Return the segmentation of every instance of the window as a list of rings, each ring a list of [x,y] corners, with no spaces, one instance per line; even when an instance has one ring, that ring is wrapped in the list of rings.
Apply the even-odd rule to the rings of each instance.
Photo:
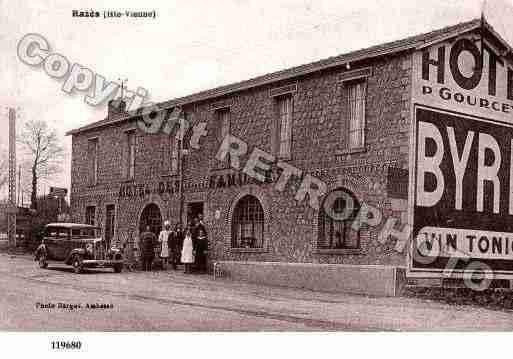
[[[91,238],[98,237],[100,236],[97,229],[92,228],[80,228],[76,229],[71,229],[71,234],[73,238]]]
[[[226,108],[217,109],[215,112],[217,119],[217,125],[218,131],[217,133],[219,145],[220,145],[226,136],[230,134],[231,125],[230,110],[227,106]],[[231,162],[230,158],[230,154],[228,153],[224,161],[221,164],[218,160],[219,168],[225,167],[229,167]]]
[[[96,185],[98,182],[98,138],[93,138],[88,141],[88,156],[90,168],[89,176],[91,185]]]
[[[262,207],[258,199],[250,195],[246,195],[238,201],[233,213],[232,222],[232,248],[263,248],[264,240],[263,241],[264,218]]]
[[[45,231],[45,237],[48,237],[56,239],[68,239],[69,237],[70,231],[68,228],[58,227],[47,227]]]
[[[135,131],[132,130],[127,132],[126,133],[127,149],[126,164],[125,162],[126,172],[126,177],[129,179],[133,179],[135,175],[135,162],[136,140],[136,135]]]
[[[348,113],[348,120],[349,124],[348,129],[348,145],[349,149],[356,149],[365,147],[365,110],[366,88],[366,81],[357,81],[355,82],[346,82]]]
[[[344,189],[337,189],[326,196],[319,212],[318,225],[319,232],[318,235],[318,249],[360,249],[360,233],[351,228],[360,209],[360,205],[354,195],[350,192]]]
[[[278,157],[287,159],[290,158],[291,150],[292,117],[292,108],[293,106],[292,95],[288,94],[288,95],[277,97],[278,123],[278,150]]]
[[[95,206],[88,206],[86,207],[85,218],[85,223],[91,225],[95,225],[95,214],[96,210]]]
[[[222,141],[230,132],[230,109],[228,108],[223,108],[216,111],[219,129],[220,129],[219,134],[219,140]]]
[[[174,131],[169,135],[163,135],[161,138],[161,142],[162,150],[161,155],[162,167],[161,165],[162,174],[166,176],[169,175],[174,175],[178,174],[179,168],[179,145],[180,147],[179,138],[179,133]]]
[[[177,136],[171,136],[170,139],[170,170],[171,174],[176,174],[178,173],[179,149],[179,134],[175,135]]]

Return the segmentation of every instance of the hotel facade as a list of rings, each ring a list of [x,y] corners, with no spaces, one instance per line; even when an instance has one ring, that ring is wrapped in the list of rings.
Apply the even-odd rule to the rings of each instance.
[[[140,112],[127,112],[120,102],[110,102],[106,119],[69,131],[72,137],[71,204],[74,221],[101,225],[105,236],[110,242],[137,246],[138,235],[147,224],[157,233],[165,220],[185,223],[202,213],[209,237],[209,263],[226,263],[226,272],[244,272],[238,264],[264,268],[267,277],[291,271],[287,280],[293,281],[298,272],[314,271],[318,278],[333,270],[362,282],[377,280],[397,280],[397,270],[408,267],[422,275],[436,273],[441,268],[417,263],[394,235],[413,227],[414,237],[422,230],[417,225],[446,228],[433,213],[441,214],[456,203],[456,211],[463,192],[474,191],[475,182],[464,180],[461,187],[452,184],[455,170],[444,172],[451,143],[444,136],[445,151],[438,167],[433,164],[441,147],[433,148],[429,131],[436,121],[429,124],[431,111],[453,111],[460,114],[508,117],[513,108],[509,82],[510,48],[487,23],[479,19],[442,29],[217,88],[158,104],[165,121],[180,109],[191,127],[182,143],[164,131],[142,131]],[[231,155],[215,158],[228,135],[242,141],[247,148],[238,156],[239,168],[230,165]],[[260,160],[272,167],[252,177],[243,169],[256,149],[261,153]],[[493,175],[483,177],[484,210],[496,215],[488,198],[497,196]],[[361,211],[365,206],[380,211],[380,221],[362,220]],[[194,126],[205,123],[205,131],[194,146]],[[342,219],[329,213],[344,213],[352,201],[349,214]],[[461,165],[463,144],[456,144]],[[289,168],[286,184],[279,177]],[[435,202],[435,194],[441,191],[443,199]],[[479,154],[470,147],[470,160]],[[457,142],[466,137],[456,130]],[[322,190],[315,206],[315,190]],[[463,196],[463,213],[468,200]],[[479,193],[470,199],[479,202]],[[474,63],[468,70],[465,61]],[[300,286],[317,288],[301,282]],[[440,190],[441,180],[447,187]],[[325,187],[315,185],[318,179]],[[456,200],[449,198],[454,191]]]

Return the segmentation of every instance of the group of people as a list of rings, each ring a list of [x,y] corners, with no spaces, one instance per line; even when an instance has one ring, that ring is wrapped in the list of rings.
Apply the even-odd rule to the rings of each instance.
[[[179,263],[184,264],[184,273],[191,273],[193,268],[198,272],[203,273],[207,271],[207,262],[208,240],[205,226],[201,214],[183,230],[181,225],[177,224],[174,229],[171,229],[171,225],[169,221],[165,221],[164,225],[157,238],[154,233],[150,231],[150,227],[147,225],[145,231],[141,234],[140,241],[142,268],[145,271],[151,271],[155,256],[155,249],[158,248],[158,254],[162,261],[163,269],[167,269],[169,263],[175,271]]]

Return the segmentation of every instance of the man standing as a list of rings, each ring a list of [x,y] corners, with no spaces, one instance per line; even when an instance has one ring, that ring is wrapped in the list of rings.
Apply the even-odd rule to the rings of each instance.
[[[145,231],[141,235],[141,240],[140,238],[142,253],[142,261],[143,271],[151,271],[152,267],[152,263],[154,258],[154,256],[156,237],[150,230],[150,226],[146,226]]]

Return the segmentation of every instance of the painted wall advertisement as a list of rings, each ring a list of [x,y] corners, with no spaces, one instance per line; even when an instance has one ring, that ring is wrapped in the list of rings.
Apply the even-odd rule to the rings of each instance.
[[[449,274],[457,277],[475,271],[491,274],[496,278],[512,278],[513,268],[513,65],[499,55],[505,51],[495,48],[485,40],[482,44],[479,34],[472,34],[416,50],[413,58],[412,113],[413,118],[411,171],[409,196],[410,210],[410,222],[413,226],[413,238],[409,256],[409,272],[410,276],[437,277]]]

